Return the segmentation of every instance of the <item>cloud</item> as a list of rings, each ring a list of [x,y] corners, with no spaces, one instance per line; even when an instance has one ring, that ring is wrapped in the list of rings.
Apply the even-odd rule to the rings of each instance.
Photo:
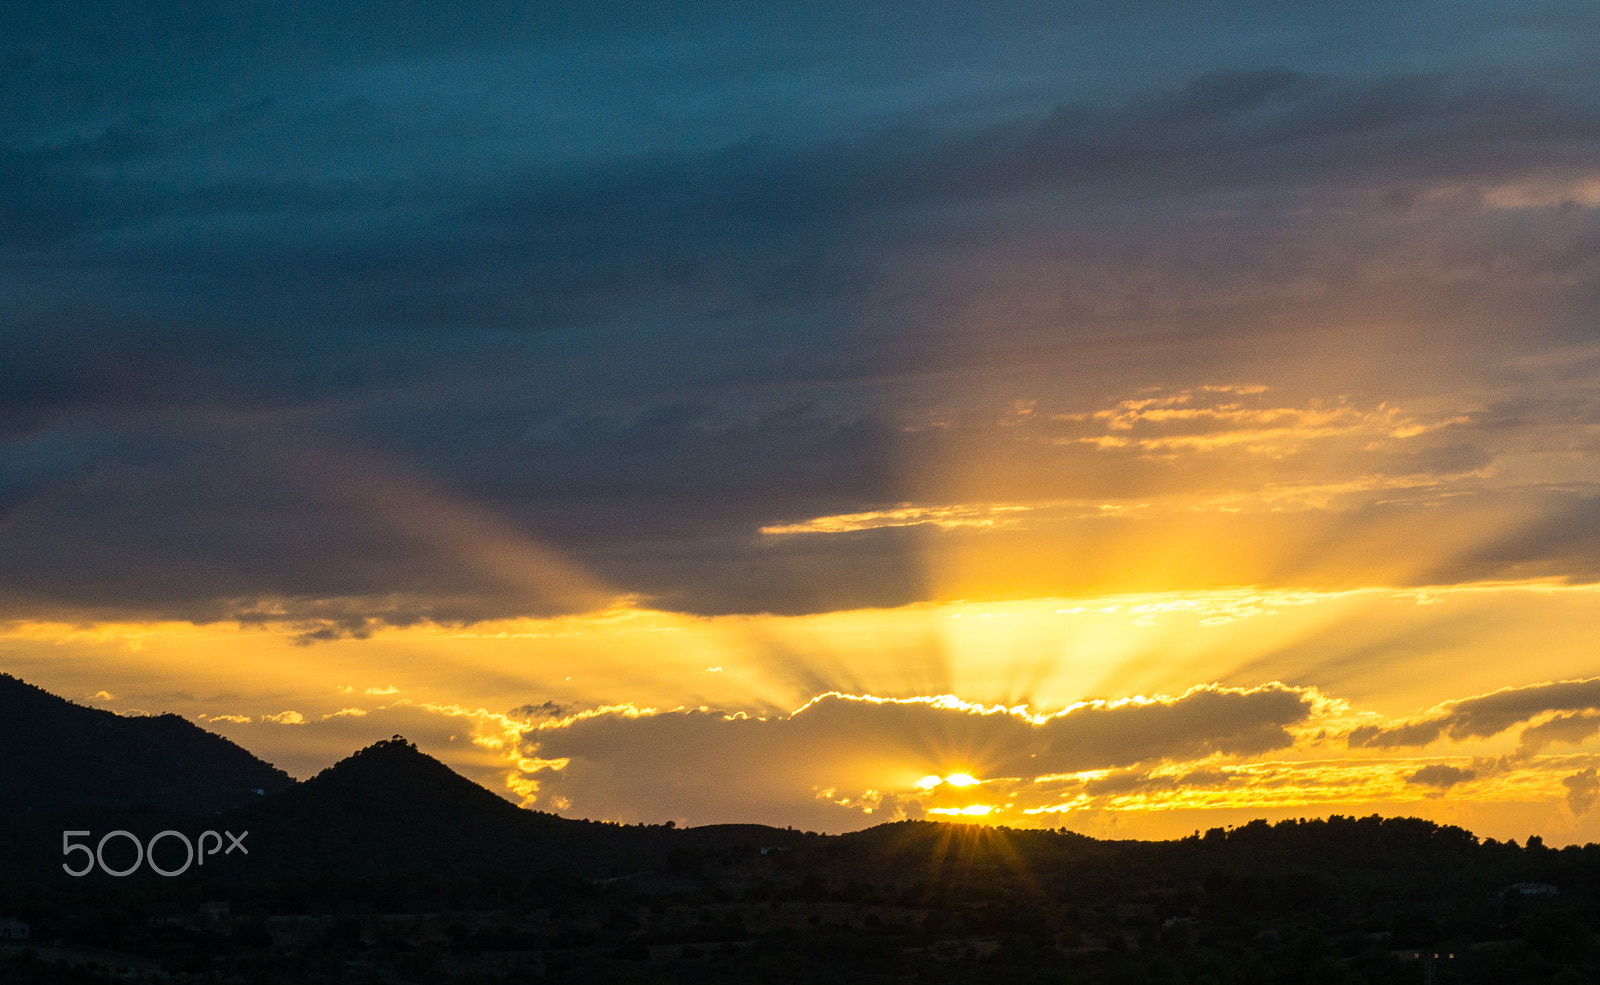
[[[1600,712],[1592,710],[1556,714],[1536,725],[1531,725],[1522,731],[1517,754],[1524,756],[1534,755],[1552,742],[1577,744],[1600,731]]]
[[[24,614],[275,620],[309,643],[368,638],[386,626],[590,610],[627,597],[690,613],[811,612],[928,600],[927,535],[994,533],[1038,500],[1137,503],[1149,493],[1436,485],[1518,461],[1570,407],[1456,423],[1504,360],[1582,336],[1592,307],[1592,163],[1600,129],[1589,77],[1534,56],[1506,70],[1447,71],[1483,33],[1440,25],[1396,67],[1378,33],[1359,57],[1329,14],[1297,13],[1294,30],[1341,39],[1342,58],[1290,59],[1233,12],[1142,11],[1132,22],[1102,6],[1017,4],[1015,21],[965,3],[934,16],[711,7],[672,21],[674,44],[660,43],[661,17],[628,4],[514,15],[476,3],[467,14],[255,10],[248,31],[200,18],[132,16],[110,36],[90,4],[8,30],[0,150],[0,285],[8,298],[0,379],[0,597]],[[1436,577],[1594,576],[1594,498],[1566,486],[1545,527],[1520,528]],[[467,539],[480,557],[509,553],[557,578],[507,577],[424,530],[427,499],[500,526],[501,537]],[[1421,383],[1418,409],[1390,404],[1370,369]],[[992,408],[1035,402],[1028,425],[1001,428]],[[1061,58],[1088,45],[1129,59]],[[391,480],[362,487],[346,473],[366,469]],[[1545,393],[1536,366],[1518,392]],[[1024,540],[1029,556],[1070,554]]]
[[[1437,763],[1422,767],[1406,778],[1407,783],[1444,789],[1475,779],[1478,774],[1473,770]]]
[[[1453,703],[1448,727],[1452,738],[1486,737],[1502,731],[1543,712],[1600,709],[1600,677],[1584,680],[1556,682],[1520,688],[1507,688],[1490,694]]]
[[[969,807],[1007,786],[1006,778],[1030,779],[1056,774],[1221,755],[1249,755],[1288,747],[1294,740],[1287,727],[1305,722],[1313,708],[1310,692],[1273,684],[1252,689],[1198,688],[1178,697],[1089,703],[1048,715],[971,704],[950,697],[893,699],[837,694],[821,695],[790,715],[755,716],[705,709],[644,713],[628,708],[542,722],[526,736],[524,755],[563,764],[534,772],[536,806],[558,805],[583,816],[638,819],[660,810],[697,822],[803,816],[825,827],[881,819],[891,792],[902,811],[914,800],[923,809]],[[968,772],[981,782],[963,787],[945,784],[919,794],[917,784],[924,776]],[[1227,782],[1217,771],[1190,770],[1181,782],[1192,785]]]
[[[1346,738],[1350,748],[1391,748],[1426,745],[1438,739],[1443,732],[1444,726],[1440,720],[1426,719],[1418,722],[1387,726],[1369,725],[1360,726],[1352,730]]]
[[[1316,400],[1303,407],[1271,403],[1267,386],[1209,385],[1160,396],[1148,396],[1121,400],[1113,407],[1084,414],[1059,415],[1057,427],[1065,431],[1055,441],[1074,441],[1105,450],[1127,449],[1144,454],[1203,453],[1236,448],[1251,454],[1279,458],[1298,453],[1308,445],[1342,441],[1368,452],[1471,420],[1465,415],[1424,420],[1405,416],[1397,408],[1381,405],[1362,409],[1343,399],[1328,405]]]
[[[579,710],[569,705],[564,705],[548,700],[537,704],[528,703],[512,709],[506,714],[514,718],[530,721],[550,720],[567,717]]]
[[[1181,773],[1148,773],[1138,770],[1112,772],[1104,776],[1085,781],[1082,785],[1083,791],[1093,797],[1115,794],[1139,793],[1197,788],[1210,788],[1223,787],[1244,777],[1219,768],[1200,768]]]
[[[1596,712],[1600,712],[1600,677],[1503,689],[1492,693],[1445,703],[1441,712],[1407,723],[1388,726],[1361,726],[1348,733],[1349,747],[1390,748],[1425,745],[1444,736],[1458,742],[1474,738],[1487,738],[1552,712],[1561,713],[1523,731],[1523,749],[1531,753],[1551,741],[1577,742],[1600,730]]]
[[[1600,797],[1600,780],[1594,767],[1563,778],[1562,783],[1567,789],[1567,803],[1574,814],[1580,816],[1588,813]]]
[[[1252,689],[1196,688],[1177,700],[1094,704],[1050,718],[1041,728],[1051,754],[1045,761],[1051,771],[1064,772],[1124,765],[1160,758],[1200,758],[1211,754],[1250,755],[1289,747],[1294,741],[1287,728],[1307,721],[1313,705],[1309,692],[1274,684]]]
[[[952,529],[964,527],[988,528],[1014,520],[1013,514],[1029,512],[1029,506],[981,505],[955,505],[940,507],[923,507],[910,504],[902,504],[892,509],[814,518],[800,523],[767,525],[759,529],[762,534],[774,536],[815,533],[838,534],[890,527],[904,527],[928,525],[941,529]]]

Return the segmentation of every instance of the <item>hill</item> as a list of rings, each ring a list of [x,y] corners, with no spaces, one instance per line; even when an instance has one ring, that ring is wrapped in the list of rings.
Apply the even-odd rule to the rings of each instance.
[[[173,714],[132,718],[78,705],[11,676],[0,675],[0,812],[51,811],[80,808],[152,808],[190,813],[208,813],[242,806],[267,795],[293,786],[291,777],[226,739]]]
[[[930,982],[1009,981],[1093,985],[1306,982],[1413,985],[1440,953],[1439,981],[1482,984],[1600,981],[1600,845],[1557,849],[1479,839],[1464,829],[1411,818],[1349,817],[1247,824],[1167,842],[1103,841],[1069,833],[904,820],[837,837],[748,824],[689,828],[575,820],[518,808],[396,737],[363,749],[312,778],[204,819],[151,809],[106,810],[102,826],[74,815],[70,828],[124,828],[145,843],[163,829],[224,831],[249,851],[218,853],[170,878],[143,868],[124,879],[99,870],[78,878],[63,871],[62,826],[48,811],[0,815],[0,916],[15,916],[74,967],[46,967],[25,949],[0,947],[0,981],[122,981],[107,963],[227,981],[514,982],[537,976],[574,982]],[[159,757],[204,731],[159,724],[168,717],[112,721],[5,677],[1,712],[21,708],[38,734],[62,736],[66,727],[141,728],[136,761]],[[77,774],[117,793],[101,770],[121,761],[80,760]],[[182,738],[162,746],[150,722]]]
[[[447,870],[455,872],[516,864],[539,864],[548,853],[547,842],[566,828],[583,823],[521,809],[455,772],[398,736],[359,751],[293,788],[226,816],[227,824],[251,831],[251,870],[363,873],[378,870]]]
[[[667,858],[676,858],[680,869],[734,846],[777,844],[798,835],[757,825],[720,825],[682,831],[665,825],[628,825],[571,819],[516,806],[457,773],[397,735],[359,751],[299,785],[218,819],[233,829],[249,829],[252,852],[248,860],[233,860],[230,870],[249,880],[276,873],[314,881],[327,877],[363,879],[377,875],[415,887],[425,881],[455,881],[488,875],[562,872],[585,879],[623,877],[656,869]]]

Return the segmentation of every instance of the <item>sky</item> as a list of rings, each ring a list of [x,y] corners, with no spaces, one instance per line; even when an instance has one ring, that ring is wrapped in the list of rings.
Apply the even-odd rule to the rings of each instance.
[[[1262,817],[1413,814],[1501,839],[1600,840],[1600,81],[1600,12],[1590,2],[1158,2],[740,3],[100,2],[7,3],[0,30],[0,671],[119,714],[178,712],[302,778],[395,733],[515,802],[569,816],[686,824],[746,821],[838,832],[909,817],[1065,828],[1101,837],[1173,837]]]

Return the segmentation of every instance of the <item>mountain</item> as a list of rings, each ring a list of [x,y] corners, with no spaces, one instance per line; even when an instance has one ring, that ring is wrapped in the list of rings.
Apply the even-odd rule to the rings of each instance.
[[[744,824],[687,828],[573,820],[515,807],[397,737],[367,747],[306,781],[207,817],[172,817],[170,808],[116,808],[0,813],[0,911],[28,922],[34,940],[113,966],[158,967],[171,978],[200,972],[226,980],[346,981],[355,968],[371,981],[520,981],[534,976],[577,983],[782,981],[798,983],[1019,981],[1112,985],[1134,981],[1396,983],[1422,978],[1421,954],[1443,954],[1450,982],[1600,982],[1600,844],[1552,850],[1531,837],[1524,848],[1415,818],[1353,817],[1250,823],[1167,842],[1102,841],[1071,833],[904,820],[838,836]],[[0,764],[7,794],[59,806],[74,782],[105,799],[174,788],[160,756],[194,766],[197,748],[270,770],[238,748],[171,717],[119,720],[0,676]],[[69,874],[62,830],[92,829],[83,846],[113,826],[150,845],[158,832],[186,834],[209,853],[185,864],[176,838],[163,842],[167,869]],[[49,972],[29,950],[0,947],[0,981],[45,981]],[[47,980],[115,981],[82,968]]]
[[[663,826],[626,825],[571,819],[518,807],[457,773],[397,735],[359,751],[297,786],[220,818],[218,824],[250,831],[251,858],[232,860],[232,870],[242,875],[267,873],[362,876],[408,872],[451,876],[555,870],[588,877],[616,876],[651,868],[676,847],[705,852],[728,840],[769,842],[785,833],[752,825],[712,827],[691,832]]]
[[[663,825],[631,825],[568,819],[519,807],[456,773],[399,736],[373,744],[301,784],[227,740],[174,715],[125,717],[75,704],[8,675],[0,674],[0,838],[12,842],[9,869],[49,872],[59,867],[60,833],[64,826],[99,831],[125,827],[144,840],[165,828],[249,832],[239,851],[202,862],[207,875],[241,884],[284,877],[305,881],[378,878],[382,881],[401,873],[445,880],[511,871],[541,873],[559,870],[575,878],[602,878],[651,871],[673,852],[681,870],[740,846],[785,844],[798,834],[752,825],[711,826],[687,831]],[[202,825],[191,823],[195,814],[207,815]]]
[[[208,813],[239,807],[255,800],[295,785],[291,777],[231,742],[172,714],[132,718],[78,705],[11,676],[0,675],[0,812],[47,811],[84,808],[152,808],[189,813]]]
[[[589,824],[520,808],[458,774],[398,736],[361,750],[293,788],[227,815],[222,821],[232,830],[250,830],[251,857],[234,863],[241,873],[370,874],[380,872],[431,872],[456,874],[505,869],[508,865],[546,867],[566,861],[561,846]]]

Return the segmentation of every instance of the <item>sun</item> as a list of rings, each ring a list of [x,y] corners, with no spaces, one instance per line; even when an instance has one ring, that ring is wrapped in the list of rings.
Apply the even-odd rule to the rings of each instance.
[[[977,785],[982,782],[968,773],[964,772],[953,772],[943,777],[933,774],[923,777],[916,785],[918,789],[930,790],[938,786],[947,784],[956,787],[968,787]]]
[[[994,805],[977,804],[956,808],[930,808],[928,813],[935,814],[975,817],[987,816],[995,810]]]

